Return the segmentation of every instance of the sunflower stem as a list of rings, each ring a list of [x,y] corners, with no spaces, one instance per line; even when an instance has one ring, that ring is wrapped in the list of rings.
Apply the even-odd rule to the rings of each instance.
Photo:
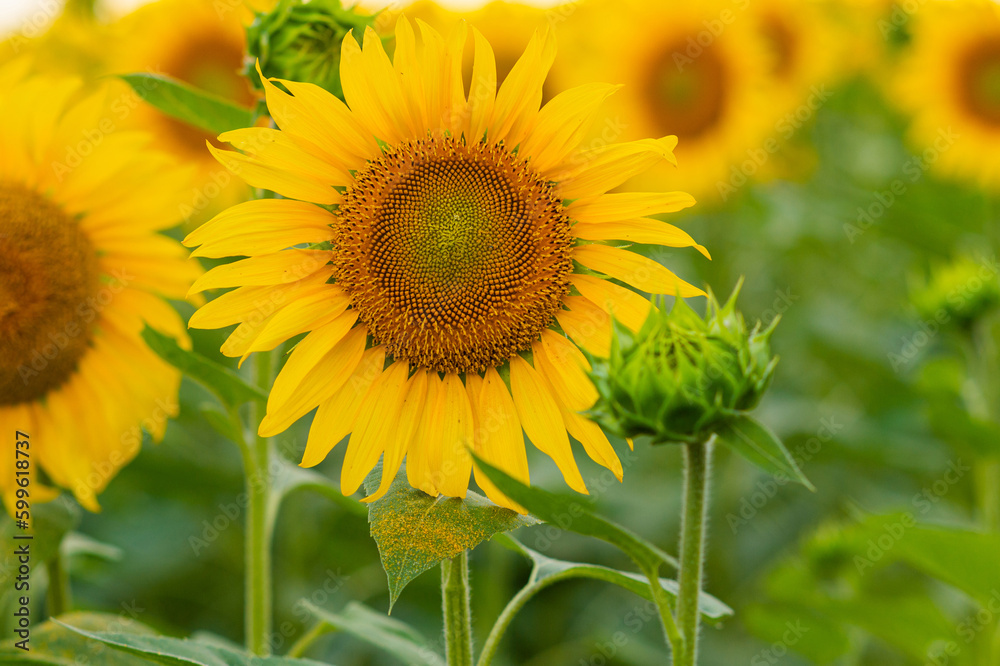
[[[245,593],[246,597],[245,618],[246,645],[249,652],[259,656],[267,656],[270,652],[269,636],[271,632],[272,614],[272,560],[271,555],[273,526],[268,510],[271,488],[271,480],[269,475],[270,439],[257,435],[257,428],[264,415],[263,404],[250,403],[249,424],[251,433],[243,450],[244,467],[248,501],[245,550]],[[268,352],[257,353],[254,362],[254,383],[266,392],[270,387],[272,372],[272,354]]]
[[[468,572],[468,553],[464,550],[461,554],[450,560],[443,561],[441,565],[441,578],[445,642],[446,646],[446,661],[449,666],[472,666],[473,662],[469,579]]]
[[[64,565],[64,558],[60,549],[45,563],[48,576],[48,587],[46,597],[49,617],[57,617],[69,611],[72,605],[71,594],[68,572]]]
[[[707,504],[706,499],[710,465],[711,441],[704,443],[693,443],[684,445],[684,503],[681,526],[679,588],[677,608],[677,618],[684,645],[682,657],[674,660],[677,666],[695,666],[697,659],[697,645],[700,616],[698,603],[702,582]]]

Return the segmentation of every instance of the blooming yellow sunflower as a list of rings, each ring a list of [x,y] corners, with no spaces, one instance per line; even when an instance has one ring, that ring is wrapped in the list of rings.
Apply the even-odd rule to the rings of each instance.
[[[991,190],[1000,189],[1000,9],[992,2],[971,0],[967,2],[930,2],[912,18],[913,38],[896,78],[892,96],[913,116],[909,134],[913,144],[921,150],[922,164],[944,175],[972,181]]]
[[[552,37],[537,33],[498,90],[494,57],[487,39],[474,30],[475,62],[467,95],[460,69],[467,31],[463,23],[447,39],[422,22],[419,41],[407,18],[397,22],[395,57],[390,61],[373,29],[365,32],[362,48],[351,34],[343,41],[341,72],[346,104],[314,85],[281,80],[265,83],[267,106],[281,129],[253,128],[229,132],[219,137],[243,152],[213,150],[219,160],[252,184],[288,198],[246,202],[221,213],[183,241],[204,257],[249,256],[207,272],[191,291],[239,286],[199,309],[189,323],[196,328],[239,324],[222,349],[226,355],[244,357],[305,332],[273,384],[259,434],[275,436],[318,405],[301,465],[315,466],[350,432],[340,483],[345,494],[352,494],[382,456],[382,485],[369,501],[384,494],[405,456],[409,483],[430,494],[465,497],[472,469],[469,448],[526,482],[529,470],[522,429],[535,446],[553,458],[571,488],[587,492],[567,435],[577,438],[591,457],[621,478],[622,465],[599,427],[578,414],[597,399],[580,347],[607,355],[611,338],[610,313],[637,329],[649,309],[648,301],[605,275],[647,292],[691,296],[703,294],[654,260],[607,242],[613,240],[699,248],[685,231],[644,216],[680,210],[695,203],[687,193],[606,193],[653,164],[671,159],[675,136],[580,151],[579,144],[613,85],[591,84],[562,93],[540,109],[543,82],[556,54]],[[478,483],[497,504],[515,506],[477,472]]]
[[[154,355],[139,337],[144,322],[186,341],[182,320],[163,298],[182,298],[199,272],[177,242],[155,232],[177,223],[179,193],[191,175],[173,168],[170,158],[146,150],[146,136],[118,130],[102,91],[87,95],[74,80],[26,77],[27,63],[19,60],[0,68],[0,144],[4,153],[0,165],[0,423],[5,436],[0,461],[0,490],[9,509],[16,489],[14,432],[28,434],[30,470],[41,469],[54,484],[71,490],[82,505],[96,511],[97,497],[117,471],[138,453],[144,428],[157,440],[163,436],[168,417],[176,412],[179,374]],[[30,492],[35,501],[52,494],[34,483]]]
[[[741,3],[719,2],[688,3],[677,0],[649,3],[636,0],[597,0],[580,6],[559,29],[569,46],[569,61],[575,65],[565,71],[579,83],[586,79],[622,80],[623,90],[612,100],[595,142],[670,133],[679,136],[676,157],[681,169],[654,168],[642,183],[660,182],[692,193],[702,201],[719,202],[735,164],[747,159],[747,151],[760,148],[767,133],[774,131],[773,115],[769,113],[767,95],[772,88],[766,49]],[[619,35],[623,38],[608,39],[606,35]]]
[[[156,0],[122,18],[112,27],[116,40],[108,70],[113,73],[145,72],[170,76],[245,107],[255,104],[256,98],[247,80],[241,73],[245,48],[244,25],[252,20],[252,13],[244,2],[192,0]],[[249,189],[220,166],[205,149],[206,140],[214,141],[214,136],[175,119],[138,100],[134,94],[124,98],[117,106],[119,114],[131,125],[154,133],[160,145],[186,163],[198,166],[197,184],[186,194],[185,209],[188,226],[204,221],[223,208],[249,197]]]

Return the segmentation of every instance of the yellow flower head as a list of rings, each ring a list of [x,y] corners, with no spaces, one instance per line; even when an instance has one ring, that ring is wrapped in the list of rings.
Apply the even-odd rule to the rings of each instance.
[[[164,75],[177,79],[246,107],[253,106],[257,100],[246,78],[241,75],[245,45],[244,25],[254,16],[243,2],[191,0],[157,0],[120,19],[112,28],[116,37],[107,69],[116,74],[139,72]],[[203,221],[219,210],[249,197],[246,186],[222,169],[205,149],[206,140],[215,140],[214,136],[166,115],[140,100],[134,93],[129,93],[116,106],[117,114],[132,127],[150,131],[157,136],[159,144],[185,162],[198,166],[197,188],[190,189],[187,203],[192,221]]]
[[[768,53],[745,3],[715,2],[686,3],[675,0],[656,2],[597,0],[580,6],[559,29],[570,45],[568,76],[577,76],[576,84],[586,79],[622,80],[623,90],[611,100],[609,120],[602,129],[605,136],[633,137],[674,134],[679,138],[676,154],[680,169],[653,169],[647,182],[663,182],[690,192],[707,202],[720,201],[720,186],[729,181],[731,165],[747,159],[747,150],[759,148],[766,132],[775,130],[767,96],[770,86]]]
[[[922,151],[922,163],[941,174],[969,180],[992,190],[1000,189],[1000,8],[993,2],[971,0],[967,2],[931,2],[912,18],[913,36],[909,51],[900,68],[892,95],[913,117],[910,133],[913,144]]]
[[[87,509],[97,510],[96,496],[140,448],[143,428],[158,440],[163,436],[168,417],[175,413],[180,375],[151,352],[139,337],[144,322],[186,341],[183,323],[163,298],[183,298],[199,271],[180,245],[156,232],[174,225],[179,215],[178,193],[190,181],[190,173],[178,171],[168,157],[147,151],[147,136],[119,130],[104,90],[85,96],[75,80],[24,77],[28,63],[17,61],[0,68],[0,146],[4,146],[0,169],[0,424],[8,436],[0,466],[0,489],[9,508],[16,488],[12,436],[16,429],[30,436],[32,466],[40,466],[53,482],[72,491]],[[41,498],[36,483],[31,497]]]
[[[224,212],[185,239],[201,257],[250,256],[208,272],[192,289],[239,287],[202,307],[189,325],[210,328],[239,323],[222,351],[239,358],[308,332],[288,358],[271,391],[260,435],[276,435],[317,406],[302,465],[317,465],[345,435],[351,434],[342,471],[342,490],[350,495],[383,456],[382,496],[406,456],[409,483],[431,494],[465,497],[472,468],[469,448],[522,480],[529,479],[523,433],[555,461],[571,488],[587,492],[567,436],[577,438],[591,457],[621,477],[622,466],[601,429],[578,414],[597,399],[580,346],[600,355],[610,352],[610,314],[637,328],[649,310],[649,302],[605,275],[645,291],[686,296],[703,294],[655,261],[607,242],[613,240],[697,248],[686,232],[645,216],[679,210],[695,203],[687,193],[606,193],[656,163],[671,159],[675,136],[581,150],[580,145],[613,85],[591,84],[561,93],[540,109],[543,83],[556,55],[552,37],[537,33],[498,90],[493,49],[480,32],[474,31],[475,60],[467,93],[461,72],[466,29],[463,23],[446,39],[425,23],[419,23],[420,41],[407,18],[397,23],[395,57],[390,61],[373,29],[365,32],[362,49],[352,35],[343,41],[341,75],[347,104],[316,86],[284,80],[266,82],[268,109],[281,129],[250,128],[220,136],[243,152],[214,151],[218,159],[251,184],[288,198],[247,202]],[[482,477],[477,480],[494,502],[515,506]]]

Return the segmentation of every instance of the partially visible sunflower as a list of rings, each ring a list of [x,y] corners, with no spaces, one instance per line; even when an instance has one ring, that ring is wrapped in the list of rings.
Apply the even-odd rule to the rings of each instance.
[[[690,192],[703,201],[719,201],[721,187],[730,180],[730,167],[747,158],[747,150],[759,147],[767,132],[775,129],[766,95],[770,89],[767,52],[751,21],[742,20],[732,2],[689,3],[673,0],[648,4],[637,0],[597,0],[580,6],[561,30],[570,46],[568,60],[575,65],[566,72],[575,76],[575,84],[589,79],[606,80],[623,79],[624,89],[612,99],[599,142],[618,137],[630,138],[671,133],[677,135],[679,142],[675,152],[681,169],[655,169],[641,183],[663,182]]]
[[[824,12],[821,3],[814,0],[764,0],[750,4],[748,9],[757,25],[757,29],[768,52],[773,87],[769,105],[780,116],[808,102],[820,86],[830,86],[846,73],[840,51],[839,35]]]
[[[192,175],[176,169],[168,156],[149,151],[147,135],[117,130],[103,90],[85,96],[76,80],[26,77],[27,63],[21,59],[0,68],[0,146],[4,146],[0,169],[0,424],[5,434],[0,465],[0,490],[9,509],[15,492],[14,430],[29,434],[31,468],[41,468],[54,484],[71,490],[85,508],[98,510],[97,495],[140,448],[143,427],[158,441],[163,436],[168,417],[175,413],[180,375],[146,347],[139,334],[145,322],[184,341],[187,337],[181,319],[164,298],[183,298],[199,271],[178,243],[156,232],[177,224],[179,194]],[[36,482],[30,491],[35,501],[52,494]]]
[[[253,13],[243,3],[209,2],[202,0],[157,0],[120,19],[113,27],[117,38],[108,70],[114,73],[146,72],[167,75],[246,107],[255,105],[256,98],[248,81],[241,73],[245,48],[244,25],[252,21]],[[171,151],[186,163],[198,165],[198,187],[191,192],[186,203],[191,218],[189,226],[206,219],[219,210],[249,197],[249,189],[219,166],[205,148],[206,140],[214,141],[214,136],[168,116],[149,105],[131,98],[117,107],[131,125],[154,132],[163,148]],[[264,0],[255,4],[272,4]]]
[[[991,190],[1000,190],[1000,9],[992,2],[970,0],[966,2],[930,2],[911,19],[913,36],[893,86],[892,95],[912,117],[909,135],[914,146],[925,153],[925,163],[939,174],[972,181]]]
[[[660,264],[619,245],[630,242],[702,249],[682,230],[646,216],[680,210],[695,203],[687,193],[606,193],[658,162],[673,160],[674,136],[583,150],[579,147],[614,85],[590,84],[561,93],[539,110],[544,80],[556,54],[553,39],[536,33],[498,90],[495,59],[488,40],[474,30],[475,62],[467,95],[460,70],[467,32],[463,24],[446,39],[423,23],[419,43],[408,19],[397,23],[395,57],[390,61],[373,29],[364,34],[362,49],[351,34],[343,42],[341,72],[346,104],[314,85],[278,80],[265,86],[268,108],[281,130],[252,127],[220,136],[244,153],[214,150],[217,158],[252,184],[288,198],[251,201],[225,211],[184,240],[202,257],[250,256],[208,272],[191,291],[239,286],[199,309],[190,326],[208,329],[238,324],[222,351],[241,358],[304,333],[272,386],[260,435],[275,435],[318,406],[301,465],[316,466],[344,436],[351,434],[341,475],[342,492],[352,495],[382,456],[382,484],[368,501],[384,494],[405,456],[409,483],[431,495],[465,496],[473,467],[468,447],[525,482],[530,473],[521,429],[537,447],[553,458],[571,488],[587,492],[567,435],[577,438],[591,457],[621,478],[622,464],[599,427],[579,414],[597,399],[580,346],[598,355],[610,352],[610,313],[637,329],[651,306],[646,299],[608,277],[644,291],[685,296],[703,295]],[[477,472],[477,482],[496,503],[518,508]]]

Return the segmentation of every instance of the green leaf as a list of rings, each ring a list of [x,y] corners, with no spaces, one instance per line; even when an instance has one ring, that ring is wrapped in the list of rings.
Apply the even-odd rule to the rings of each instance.
[[[677,568],[676,560],[634,533],[596,514],[593,509],[592,501],[584,496],[574,496],[570,497],[554,494],[539,488],[527,486],[472,454],[475,462],[500,491],[541,519],[565,530],[607,541],[621,549],[644,571],[656,571],[663,562]]]
[[[868,523],[871,527],[871,540],[878,553],[888,554],[893,559],[901,559],[912,566],[961,590],[981,603],[988,603],[1000,588],[1000,534],[979,532],[964,529],[913,524],[912,516],[896,515],[870,518]],[[883,548],[882,543],[889,543],[889,548]]]
[[[410,626],[356,602],[350,602],[341,613],[333,613],[303,600],[304,607],[317,618],[326,624],[331,631],[342,631],[371,645],[391,654],[407,665],[420,666],[444,666],[444,659],[431,648],[420,634]]]
[[[161,663],[108,648],[102,643],[86,637],[56,622],[46,621],[32,629],[29,646],[31,650],[26,652],[11,646],[10,641],[0,648],[0,663],[10,664],[62,666],[78,666],[82,663],[97,664],[104,666],[146,666],[151,663]],[[154,635],[153,630],[132,618],[128,613],[110,614],[87,612],[77,612],[61,616],[61,621],[89,631],[101,632],[111,630],[117,632],[141,635]]]
[[[404,587],[420,574],[439,563],[474,547],[498,533],[537,523],[535,519],[495,505],[482,496],[470,491],[464,499],[431,496],[410,486],[406,478],[405,467],[401,467],[386,495],[369,505],[370,532],[378,547],[383,567],[387,575],[390,594],[390,611]],[[382,474],[379,463],[365,481],[365,488],[370,494],[377,489]]]
[[[91,631],[55,620],[55,622],[80,635],[103,643],[116,650],[143,658],[144,663],[164,664],[170,666],[185,666],[191,664],[202,666],[323,666],[319,662],[281,657],[257,657],[215,644],[199,643],[191,640],[152,635]]]
[[[142,73],[133,73],[119,76],[143,99],[162,112],[181,121],[215,135],[231,130],[253,126],[255,119],[254,110],[241,107],[216,95],[209,93],[167,76]]]
[[[815,487],[803,474],[794,459],[775,434],[765,426],[748,415],[742,414],[726,420],[720,428],[716,430],[717,441],[731,449],[762,469],[779,478],[785,478],[800,483],[815,492]]]
[[[352,498],[344,496],[339,487],[327,477],[310,469],[305,469],[291,463],[283,458],[277,457],[278,470],[274,477],[270,510],[276,512],[281,501],[290,493],[301,490],[314,492],[324,496],[348,511],[356,515],[364,515],[368,512],[364,505]]]
[[[266,401],[266,394],[244,381],[239,375],[227,368],[195,352],[181,348],[174,339],[159,332],[147,325],[141,335],[151,349],[168,363],[215,394],[227,408],[233,409],[249,401]]]
[[[508,535],[499,535],[493,540],[519,553],[531,560],[534,566],[528,585],[540,585],[539,589],[560,581],[575,578],[585,578],[599,580],[617,585],[636,594],[649,601],[653,601],[649,582],[646,576],[638,573],[622,571],[602,566],[584,563],[564,561],[548,557],[522,544]],[[702,592],[699,601],[699,608],[704,620],[712,624],[717,624],[733,615],[733,610],[727,605],[709,594]],[[674,579],[660,578],[661,586],[671,599],[675,600],[679,591],[679,583]]]

